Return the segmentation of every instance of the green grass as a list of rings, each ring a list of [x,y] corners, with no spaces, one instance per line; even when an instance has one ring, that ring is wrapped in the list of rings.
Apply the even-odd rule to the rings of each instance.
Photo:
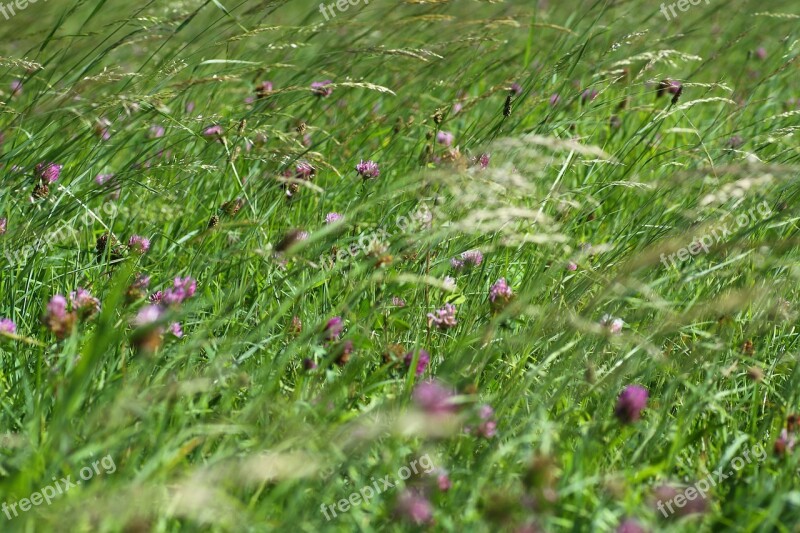
[[[794,0],[703,2],[668,22],[650,1],[361,1],[327,23],[313,1],[127,2],[36,2],[7,21],[0,16],[0,165],[0,217],[9,219],[0,241],[0,315],[16,322],[16,335],[0,335],[0,503],[11,505],[106,457],[89,480],[9,520],[0,513],[0,531],[515,531],[527,525],[546,531],[613,531],[627,518],[652,531],[793,531],[800,518],[797,453],[775,454],[772,447],[798,403],[798,199],[800,91],[800,13]],[[184,337],[165,335],[156,349],[146,350],[133,319],[149,302],[125,295],[136,272],[151,276],[148,294],[170,287],[175,276],[196,278],[197,294],[164,314],[163,325],[180,321]],[[665,518],[654,506],[658,487],[695,484],[718,470],[734,473],[711,488],[703,514]],[[60,340],[41,321],[50,298],[86,287],[103,305]],[[320,510],[426,456],[437,471],[413,476],[328,521]],[[432,377],[457,391],[458,414],[428,416],[418,409],[411,391]],[[624,425],[614,415],[618,395],[631,383],[647,387],[650,400],[639,421]],[[414,525],[398,511],[398,500],[416,490],[430,501],[433,523]],[[40,161],[64,165],[46,198],[31,200]],[[280,177],[303,161],[317,172],[289,199]],[[711,247],[669,267],[661,259],[716,231]],[[428,327],[426,314],[455,303],[457,326],[446,330]],[[502,309],[490,305],[489,289],[500,278],[507,279],[516,296]],[[449,260],[470,249],[482,250],[484,261],[472,270],[456,272]],[[122,244],[123,258],[95,254],[97,239],[111,231]],[[417,377],[401,356],[421,348],[432,355],[423,377]],[[476,435],[481,404],[493,407],[496,436]],[[334,315],[344,320],[342,341],[326,342],[322,330]],[[380,178],[364,181],[353,168],[364,158],[380,164]],[[153,246],[141,257],[124,249],[131,234],[147,236]],[[664,79],[682,81],[680,99],[655,94]],[[734,461],[759,445],[767,454],[736,469]],[[620,335],[600,325],[605,314],[625,320]],[[307,230],[309,237],[279,252],[291,230]],[[311,82],[334,81],[328,98],[312,95]],[[255,100],[255,86],[268,79],[274,92]],[[437,489],[438,469],[447,470],[451,489]],[[440,130],[455,135],[450,149],[435,141]],[[214,123],[224,128],[219,140],[202,135]],[[243,198],[240,212],[227,214],[222,205]],[[348,362],[339,362],[344,340],[354,345]],[[472,161],[485,152],[492,158],[484,171]],[[512,82],[522,89],[504,113]],[[342,223],[324,224],[329,212],[344,214]],[[108,140],[97,129],[102,118],[110,120]],[[114,181],[98,186],[95,176],[114,173]],[[14,79],[23,80],[22,93],[11,94]]]

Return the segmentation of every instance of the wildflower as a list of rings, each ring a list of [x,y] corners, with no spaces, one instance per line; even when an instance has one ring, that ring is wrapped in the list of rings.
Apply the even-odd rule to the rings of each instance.
[[[774,448],[775,454],[781,457],[788,453],[792,453],[796,444],[796,439],[794,434],[790,434],[784,427],[774,444]]]
[[[150,296],[149,301],[152,303],[157,304],[163,301],[165,295],[163,291],[158,291],[156,292]]]
[[[445,146],[451,146],[454,141],[454,136],[452,133],[444,131],[438,131],[436,138],[437,142]]]
[[[148,137],[152,139],[159,138],[163,137],[165,133],[165,129],[162,125],[155,124],[150,127],[148,133]]]
[[[569,261],[566,266],[566,269],[570,271],[576,271],[578,268],[578,264],[572,261]]]
[[[292,318],[292,322],[289,327],[289,331],[294,335],[300,335],[303,331],[303,322],[298,315],[294,315]]]
[[[213,126],[206,127],[203,132],[203,136],[210,138],[217,138],[221,136],[223,132],[223,128],[219,125],[211,125]]]
[[[255,91],[257,98],[261,99],[267,96],[273,92],[273,86],[272,82],[268,81],[264,81],[256,87]]]
[[[625,325],[625,322],[620,318],[615,318],[609,314],[605,314],[600,320],[600,325],[605,328],[611,333],[615,335],[622,331],[622,329]]]
[[[501,308],[510,302],[513,296],[513,291],[507,283],[505,278],[499,278],[490,289],[489,300],[494,308]]]
[[[423,375],[430,360],[430,354],[425,350],[419,350],[419,354],[415,372],[416,376],[419,377]],[[413,363],[414,357],[414,352],[412,351],[407,353],[404,357],[404,362],[407,367],[411,367]]]
[[[7,229],[7,218],[0,218],[0,235],[2,235],[6,233]]]
[[[657,97],[661,97],[665,94],[679,95],[682,91],[682,84],[677,81],[666,79],[659,82],[657,90]]]
[[[103,140],[109,140],[111,136],[109,129],[111,125],[111,121],[105,117],[98,119],[96,126],[95,127],[95,133]]]
[[[586,89],[581,96],[581,102],[584,104],[595,100],[599,96],[599,92],[594,89]]]
[[[7,318],[0,318],[0,335],[5,334],[10,334],[12,335],[16,333],[16,324],[11,320]]]
[[[191,113],[194,111],[195,107],[195,103],[192,101],[191,101],[186,104],[185,109],[187,113]]]
[[[290,229],[274,247],[275,251],[280,253],[289,250],[293,246],[302,241],[308,238],[308,232],[298,229]]]
[[[397,307],[402,308],[406,306],[406,301],[403,299],[397,296],[393,296],[391,301],[392,305],[393,305]]]
[[[523,90],[521,85],[519,83],[513,82],[509,90],[514,96],[521,94]]]
[[[12,97],[20,95],[22,93],[23,85],[22,81],[18,79],[16,79],[11,82],[10,86],[11,90],[11,95]]]
[[[295,169],[295,177],[299,179],[308,180],[316,175],[316,169],[312,165],[307,162],[298,162]]]
[[[456,413],[457,407],[453,400],[454,396],[453,391],[446,387],[436,380],[430,380],[418,383],[412,393],[412,398],[417,407],[426,413],[434,415],[447,414]]]
[[[236,198],[236,199],[224,202],[221,206],[220,210],[227,215],[232,217],[236,215],[241,209],[245,204],[245,198]]]
[[[352,340],[346,340],[336,346],[333,351],[336,355],[336,363],[341,366],[345,365],[348,362],[353,351],[353,344]]]
[[[482,153],[476,160],[477,164],[479,165],[481,169],[485,169],[489,167],[491,155],[488,153]]]
[[[767,50],[763,47],[759,47],[756,51],[755,54],[758,59],[763,61],[767,58],[768,54]]]
[[[170,334],[177,338],[181,338],[183,337],[183,333],[181,325],[179,322],[175,322],[169,325],[168,331]]]
[[[51,184],[59,179],[63,165],[58,165],[51,162],[49,163],[40,163],[36,165],[35,170],[39,176],[43,184]]]
[[[79,315],[83,319],[88,318],[99,312],[101,307],[100,302],[97,298],[93,297],[88,290],[78,287],[75,291],[70,293],[70,300],[72,304],[72,307]]]
[[[141,299],[146,296],[146,291],[150,283],[150,277],[140,273],[137,273],[126,291],[126,296],[129,302]]]
[[[456,312],[456,307],[452,304],[448,303],[442,308],[432,313],[427,313],[428,327],[435,326],[441,329],[453,328],[457,323],[455,316]]]
[[[479,266],[483,260],[483,254],[478,250],[469,250],[460,254],[460,258],[453,258],[450,262],[452,267],[457,270],[461,270]]]
[[[129,240],[128,247],[135,253],[139,254],[143,254],[147,252],[150,248],[150,240],[142,236],[136,235],[132,235]]]
[[[648,391],[643,387],[636,385],[630,385],[625,388],[619,396],[615,409],[615,416],[623,423],[628,424],[633,422],[639,420],[642,411],[646,406],[648,398]]]
[[[331,224],[340,220],[343,218],[341,214],[335,212],[331,212],[326,215],[325,219],[325,223],[327,224]]]
[[[451,291],[451,292],[456,290],[457,286],[456,287],[456,282],[454,278],[450,276],[446,276],[442,282],[444,290]]]
[[[311,90],[314,95],[322,98],[330,96],[334,90],[330,86],[333,82],[330,80],[319,82],[313,82],[311,85]]]
[[[324,328],[326,340],[334,340],[338,339],[343,330],[344,326],[343,321],[341,317],[336,316],[330,319],[329,319]]]
[[[62,295],[54,295],[47,305],[45,314],[43,318],[44,324],[55,334],[58,339],[64,339],[72,330],[77,317],[74,312],[68,312],[68,306],[67,299]]]
[[[358,174],[362,176],[362,178],[366,179],[370,179],[379,177],[380,173],[379,167],[375,162],[370,160],[366,161],[362,160],[355,168]]]
[[[149,326],[159,321],[163,313],[163,308],[157,305],[150,305],[142,308],[137,314],[133,321],[134,326],[143,327]]]
[[[560,103],[561,101],[561,96],[556,93],[551,96],[549,100],[550,105],[554,107]]]
[[[103,185],[107,183],[114,178],[114,174],[98,174],[95,178],[95,183],[102,186]]]
[[[311,358],[305,358],[303,361],[303,366],[305,370],[310,371],[316,369],[318,366],[316,362]]]
[[[431,523],[433,519],[433,509],[429,500],[416,490],[406,489],[399,494],[395,506],[395,512],[402,518],[418,526]]]
[[[445,492],[449,490],[452,486],[452,483],[446,470],[440,468],[439,470],[438,468],[436,473],[437,479],[437,486],[440,491]]]
[[[184,278],[176,277],[173,282],[173,287],[165,291],[163,295],[163,302],[168,305],[180,304],[194,295],[196,291],[197,283],[193,278],[189,277]]]
[[[477,428],[476,433],[480,436],[487,439],[493,438],[496,434],[496,421],[493,420],[494,412],[493,408],[486,403],[479,408],[478,415],[481,421]]]

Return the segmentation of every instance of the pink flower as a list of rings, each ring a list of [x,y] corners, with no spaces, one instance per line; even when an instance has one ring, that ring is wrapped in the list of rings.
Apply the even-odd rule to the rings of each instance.
[[[633,422],[639,420],[642,411],[646,406],[648,398],[648,390],[638,385],[630,385],[625,388],[619,396],[615,410],[615,416],[623,423],[628,424]]]
[[[420,350],[415,372],[416,376],[419,377],[423,375],[429,363],[430,359],[430,354],[425,350]],[[407,367],[409,367],[412,365],[414,358],[414,351],[407,353],[404,358],[404,362]]]
[[[427,317],[428,321],[428,327],[435,326],[441,329],[453,328],[457,323],[455,316],[456,312],[456,307],[452,304],[448,303],[442,308],[434,312],[436,313],[428,313]]]
[[[203,134],[206,137],[212,137],[216,138],[221,136],[223,132],[223,128],[219,125],[213,125],[204,129]]]
[[[755,53],[756,57],[760,60],[764,60],[767,58],[768,54],[767,50],[763,47],[759,47],[756,51]]]
[[[435,380],[421,382],[417,384],[412,393],[412,398],[417,407],[426,413],[434,415],[447,414],[451,414],[457,412],[457,405],[453,402],[454,395],[453,391]]]
[[[452,483],[450,479],[447,471],[442,469],[438,469],[437,478],[437,485],[440,491],[445,492],[449,490],[452,486]]]
[[[575,271],[579,268],[578,267],[577,263],[570,261],[569,261],[566,266],[566,269],[570,271]]]
[[[451,146],[454,141],[454,136],[452,133],[444,131],[439,131],[437,134],[436,139],[438,143],[447,146]]]
[[[59,179],[63,165],[59,165],[52,163],[40,163],[36,165],[35,170],[42,182],[48,184],[53,183]]]
[[[5,234],[7,230],[7,219],[5,218],[0,218],[0,235]]]
[[[338,339],[343,330],[344,326],[343,321],[341,317],[335,316],[329,320],[326,324],[324,329],[327,340],[334,340]]]
[[[600,321],[600,325],[608,330],[611,334],[619,334],[622,330],[624,326],[624,322],[622,319],[613,317],[609,314],[605,314]]]
[[[410,489],[406,489],[398,496],[395,509],[396,513],[402,518],[416,525],[422,525],[431,523],[433,519],[433,508],[428,499],[418,492]]]
[[[150,305],[141,309],[137,314],[133,321],[134,326],[143,327],[151,325],[157,322],[161,317],[163,313],[163,309],[157,305]]]
[[[16,79],[11,82],[10,86],[11,90],[11,95],[12,97],[20,95],[22,93],[23,85],[21,80],[17,79]]]
[[[375,162],[370,160],[366,161],[362,160],[355,168],[358,174],[362,176],[365,179],[370,179],[379,177],[380,173],[379,167]]]
[[[483,260],[483,254],[478,250],[469,250],[460,254],[460,258],[453,258],[450,262],[452,267],[458,270],[480,266]]]
[[[195,294],[197,285],[196,280],[190,277],[183,278],[177,277],[174,280],[173,287],[164,292],[162,301],[167,305],[174,305],[183,303],[186,300],[190,298]]]
[[[401,308],[406,306],[406,301],[401,298],[397,296],[393,296],[391,301],[393,306],[399,307]]]
[[[549,100],[550,105],[554,107],[558,105],[561,101],[561,96],[556,93],[551,96]]]
[[[340,220],[343,218],[341,214],[334,212],[332,212],[327,214],[325,220],[326,224],[331,224]]]
[[[44,324],[55,334],[58,339],[64,339],[72,330],[77,317],[74,313],[68,312],[68,308],[67,299],[62,295],[54,295],[48,303],[43,320]]]
[[[91,294],[88,290],[78,287],[75,291],[70,293],[70,299],[72,304],[72,308],[83,318],[87,318],[100,311],[101,306],[99,300],[91,295]]]
[[[129,240],[128,246],[134,253],[139,254],[143,254],[147,252],[150,248],[150,240],[142,236],[136,235],[132,235]]]
[[[103,140],[109,140],[111,136],[109,129],[111,125],[111,121],[105,117],[98,119],[96,126],[95,127],[95,133]]]
[[[107,183],[112,179],[114,178],[114,174],[98,174],[95,178],[95,183],[102,186],[103,185]]]
[[[507,283],[505,279],[500,277],[490,289],[489,300],[494,307],[501,307],[509,302],[513,296],[513,291]]]
[[[148,137],[152,139],[163,137],[165,133],[165,129],[162,125],[155,124],[150,127],[148,133]]]
[[[330,86],[333,82],[330,80],[319,82],[313,82],[311,85],[311,90],[314,95],[320,97],[327,97],[331,95],[333,90]]]
[[[16,333],[16,324],[11,320],[7,318],[0,318],[0,334],[12,334],[12,335]]]
[[[183,337],[183,333],[180,322],[175,322],[169,325],[168,332],[177,338],[179,338]]]

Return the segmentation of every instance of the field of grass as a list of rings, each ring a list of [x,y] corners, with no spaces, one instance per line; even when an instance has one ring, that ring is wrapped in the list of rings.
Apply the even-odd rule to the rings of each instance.
[[[797,531],[800,515],[798,316],[800,268],[800,9],[796,0],[680,0],[674,8],[647,0],[358,0],[322,6],[306,0],[41,1],[0,11],[0,530],[4,531],[476,531]]]

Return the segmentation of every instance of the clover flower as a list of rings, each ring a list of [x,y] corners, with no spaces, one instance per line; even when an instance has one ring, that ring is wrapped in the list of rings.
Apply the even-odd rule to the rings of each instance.
[[[480,266],[483,260],[483,254],[478,250],[469,250],[460,254],[460,258],[453,258],[450,262],[452,267],[457,270],[468,269],[474,267]]]
[[[67,299],[62,295],[57,294],[51,298],[46,307],[46,311],[43,320],[44,324],[55,334],[58,339],[63,339],[71,332],[77,318],[74,312],[69,312]]]
[[[330,96],[334,90],[330,86],[333,82],[329,80],[318,82],[313,82],[311,85],[311,90],[314,95],[322,98]]]
[[[454,402],[454,395],[453,391],[438,381],[434,380],[419,382],[415,387],[412,393],[412,399],[418,408],[424,412],[432,415],[451,414],[456,412],[458,407]]]
[[[36,165],[35,170],[43,184],[51,184],[58,180],[63,166],[51,162],[47,163],[42,162]]]
[[[150,240],[142,236],[136,235],[132,235],[129,240],[128,247],[135,253],[139,254],[143,254],[147,252],[150,248]]]
[[[419,377],[423,375],[430,361],[430,354],[424,349],[419,350],[419,355],[418,360],[415,371],[416,376]],[[407,367],[411,367],[414,359],[414,352],[412,351],[407,353],[404,357],[404,363]]]
[[[340,220],[344,217],[340,214],[335,212],[331,212],[326,215],[325,219],[325,223],[327,224],[331,224]]]
[[[619,334],[622,330],[624,326],[624,322],[622,319],[613,317],[609,314],[605,314],[600,321],[600,325],[608,330],[612,334]]]
[[[642,410],[646,407],[648,398],[648,390],[638,385],[628,385],[622,392],[618,398],[614,413],[617,418],[624,424],[628,424],[639,420]]]
[[[429,500],[417,490],[409,489],[405,489],[399,495],[395,504],[395,513],[403,519],[415,525],[419,526],[429,524],[433,521],[433,507]]]
[[[370,160],[366,161],[362,160],[355,168],[357,172],[362,178],[367,179],[371,179],[379,177],[380,173],[379,167],[375,162]]]
[[[0,318],[0,334],[12,334],[12,335],[16,333],[16,325],[11,319],[5,318]]]
[[[0,218],[0,235],[2,235],[6,233],[7,229],[7,218]]]
[[[329,319],[324,328],[326,340],[334,340],[338,339],[344,328],[344,324],[342,318],[338,316],[336,316],[330,319]]]
[[[500,278],[491,286],[489,294],[489,299],[493,307],[498,308],[502,307],[510,302],[513,296],[513,292],[505,278]]]
[[[455,139],[453,134],[449,132],[443,131],[438,131],[436,138],[437,142],[445,146],[451,146]]]
[[[81,318],[88,318],[100,311],[101,307],[100,301],[96,298],[92,296],[88,290],[78,287],[75,291],[70,293],[70,300],[72,305],[72,309],[78,313]]]
[[[456,312],[456,307],[452,304],[449,303],[444,305],[444,307],[432,313],[427,313],[428,327],[435,326],[441,329],[453,328],[457,323],[455,316]]]

